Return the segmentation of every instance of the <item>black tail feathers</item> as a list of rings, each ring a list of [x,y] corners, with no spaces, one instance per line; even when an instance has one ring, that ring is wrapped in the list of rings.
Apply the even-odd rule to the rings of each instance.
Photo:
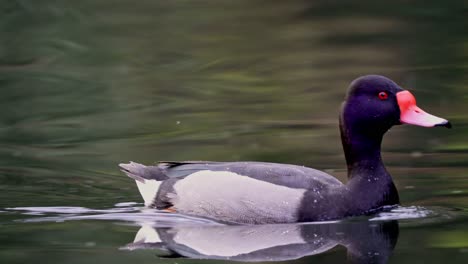
[[[154,180],[160,181],[165,180],[169,178],[158,166],[147,166],[137,163],[130,161],[130,163],[123,163],[119,164],[121,171],[125,173],[128,177],[135,179],[135,180],[143,183],[144,181],[149,179]]]

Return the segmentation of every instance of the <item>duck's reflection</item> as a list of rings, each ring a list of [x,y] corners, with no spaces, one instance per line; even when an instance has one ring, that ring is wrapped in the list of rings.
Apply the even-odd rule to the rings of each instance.
[[[136,235],[134,242],[123,248],[130,250],[139,249],[157,249],[161,257],[182,257],[198,259],[223,259],[237,261],[255,262],[262,261],[280,261],[297,259],[306,256],[315,255],[329,250],[339,245],[346,247],[347,251],[347,258],[349,263],[387,263],[398,238],[398,221],[380,222],[354,222],[315,224],[293,224],[246,226],[194,226],[163,228],[155,228],[150,225],[143,225]]]

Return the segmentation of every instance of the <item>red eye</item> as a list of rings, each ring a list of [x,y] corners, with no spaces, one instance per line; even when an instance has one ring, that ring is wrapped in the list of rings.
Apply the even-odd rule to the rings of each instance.
[[[385,92],[380,92],[378,95],[379,99],[382,100],[386,100],[388,98],[388,94]]]

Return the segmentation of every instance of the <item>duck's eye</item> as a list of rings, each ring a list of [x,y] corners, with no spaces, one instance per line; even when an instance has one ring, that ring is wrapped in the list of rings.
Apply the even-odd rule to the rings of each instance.
[[[380,100],[384,100],[388,99],[388,94],[385,92],[380,92],[378,95],[378,96]]]

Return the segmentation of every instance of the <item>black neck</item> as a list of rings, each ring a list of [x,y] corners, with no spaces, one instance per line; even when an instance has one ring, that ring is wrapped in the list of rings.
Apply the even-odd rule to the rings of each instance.
[[[348,178],[351,179],[360,175],[366,175],[373,171],[378,170],[385,169],[381,157],[381,144],[383,135],[378,131],[367,131],[357,125],[358,126],[353,126],[353,124],[347,124],[345,117],[341,116],[340,119],[340,126],[342,142],[348,170]]]
[[[383,136],[386,131],[372,130],[355,123],[351,120],[342,115],[340,118],[340,125],[342,141],[344,151],[348,170],[348,181],[347,185],[353,197],[352,207],[356,206],[360,210],[367,208],[374,208],[383,205],[393,205],[399,203],[398,194],[390,174],[386,170],[381,157],[381,145]]]

